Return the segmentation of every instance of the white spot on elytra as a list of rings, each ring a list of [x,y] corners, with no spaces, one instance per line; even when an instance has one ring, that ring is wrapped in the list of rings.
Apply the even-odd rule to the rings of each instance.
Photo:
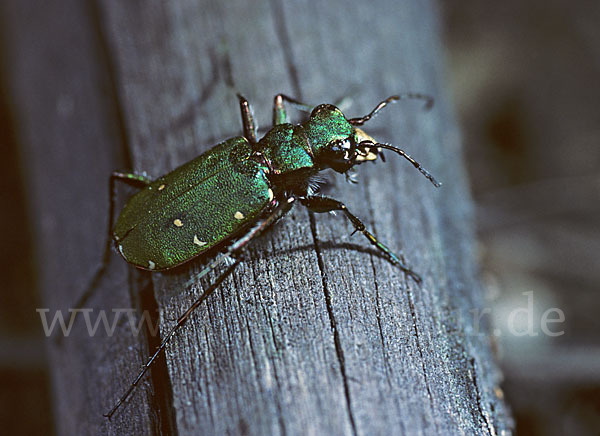
[[[270,188],[268,189],[269,201],[272,201],[274,197],[274,193],[273,192]]]
[[[183,222],[179,219],[175,219],[173,222],[173,224],[177,227],[181,227],[183,226]]]
[[[242,212],[238,211],[234,214],[234,218],[238,220],[240,220],[244,219],[244,216]]]
[[[198,235],[194,235],[194,239],[193,240],[194,244],[195,244],[201,247],[207,244],[207,242],[202,241],[196,236]]]
[[[152,261],[150,259],[148,262],[149,266],[149,270],[150,268],[151,270],[155,268],[156,264]]]

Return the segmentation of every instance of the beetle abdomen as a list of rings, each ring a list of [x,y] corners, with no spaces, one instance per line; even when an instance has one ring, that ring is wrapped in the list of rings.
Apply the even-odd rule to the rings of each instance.
[[[179,265],[237,234],[255,220],[269,205],[274,197],[265,174],[266,167],[249,158],[252,150],[246,139],[239,137],[225,141],[197,158],[155,181],[131,198],[119,217],[113,233],[118,249],[127,261],[141,268],[157,270],[166,269]]]

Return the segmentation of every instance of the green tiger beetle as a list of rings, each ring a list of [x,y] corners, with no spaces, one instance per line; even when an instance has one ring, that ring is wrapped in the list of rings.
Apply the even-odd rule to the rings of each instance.
[[[118,251],[127,262],[141,269],[153,271],[168,270],[203,254],[213,248],[223,250],[203,270],[185,285],[192,283],[222,263],[229,263],[228,267],[179,318],[127,390],[105,417],[110,419],[119,407],[129,396],[165,346],[198,306],[230,275],[242,259],[243,251],[251,241],[263,233],[299,203],[316,213],[340,211],[354,227],[354,233],[359,232],[392,263],[420,283],[421,278],[401,262],[399,257],[367,230],[359,218],[350,212],[343,202],[315,193],[314,178],[320,172],[329,168],[346,175],[356,165],[382,158],[382,149],[389,150],[405,158],[438,188],[441,184],[416,161],[399,148],[376,141],[359,128],[390,103],[404,99],[423,99],[430,108],[434,99],[422,94],[407,93],[392,96],[382,101],[366,116],[348,119],[335,105],[322,104],[313,108],[281,93],[274,98],[273,127],[258,141],[251,106],[244,97],[238,94],[243,124],[243,136],[231,138],[215,146],[200,156],[155,180],[136,174],[114,172],[110,179],[112,237]],[[126,203],[113,228],[112,221],[114,183],[118,179],[143,188]],[[290,124],[286,113],[285,102],[311,114],[307,121],[296,125]]]

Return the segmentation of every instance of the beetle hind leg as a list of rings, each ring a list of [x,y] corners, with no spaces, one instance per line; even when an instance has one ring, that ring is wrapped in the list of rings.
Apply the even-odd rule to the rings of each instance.
[[[141,370],[125,392],[118,400],[108,413],[102,415],[110,420],[114,414],[127,399],[134,390],[153,363],[175,334],[185,323],[194,311],[215,289],[219,287],[222,282],[230,275],[241,261],[241,259],[236,259],[234,263],[227,268],[202,294],[183,314],[179,316],[174,326],[170,329],[153,354],[144,365]]]
[[[151,179],[144,175],[122,172],[113,172],[109,179],[109,212],[108,229],[104,246],[101,264],[98,268],[84,291],[75,304],[74,307],[78,309],[83,308],[96,289],[105,273],[110,260],[112,241],[111,235],[114,222],[115,199],[115,195],[116,182],[119,181],[140,189],[145,187],[151,183]]]
[[[295,198],[291,197],[281,203],[273,210],[261,219],[245,234],[236,241],[221,255],[212,261],[199,273],[195,275],[184,285],[186,289],[197,281],[213,269],[223,263],[229,258],[234,259],[225,271],[221,273],[213,283],[207,288],[204,291],[177,320],[176,324],[169,330],[154,353],[147,361],[132,383],[111,409],[103,416],[110,419],[118,409],[129,397],[153,363],[179,329],[184,325],[191,315],[220,285],[234,270],[242,260],[242,253],[249,243],[261,235],[266,231],[292,208]]]

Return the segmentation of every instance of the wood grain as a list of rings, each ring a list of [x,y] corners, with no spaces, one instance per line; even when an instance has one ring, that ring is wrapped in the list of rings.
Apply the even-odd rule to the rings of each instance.
[[[29,44],[32,50],[61,58],[60,68],[50,57],[33,61],[21,53],[15,65],[29,75],[17,80],[15,98],[26,121],[22,131],[31,159],[33,203],[39,212],[40,264],[46,301],[50,308],[72,308],[99,263],[107,203],[106,182],[110,170],[132,164],[135,171],[159,176],[241,130],[236,91],[250,99],[260,125],[268,129],[273,96],[280,91],[315,104],[353,97],[347,116],[361,116],[387,95],[404,91],[424,92],[435,96],[436,106],[426,113],[418,101],[395,105],[364,127],[377,138],[403,147],[445,183],[437,190],[401,158],[387,154],[387,162],[359,167],[359,185],[348,185],[341,176],[324,188],[328,194],[345,202],[381,240],[400,253],[425,280],[421,286],[388,263],[358,235],[350,238],[351,227],[341,216],[312,215],[300,207],[250,248],[248,258],[187,324],[168,347],[165,357],[110,423],[102,418],[135,374],[157,340],[146,333],[133,337],[126,322],[119,323],[113,336],[88,334],[80,321],[69,338],[49,341],[59,434],[497,434],[510,431],[506,407],[496,394],[500,375],[494,363],[485,331],[477,332],[470,310],[484,305],[473,250],[473,221],[459,138],[446,94],[436,6],[428,1],[321,2],[241,1],[101,1],[91,7],[77,1],[48,5],[35,37],[58,35],[50,48]],[[200,266],[196,263],[172,273],[148,275],[126,267],[115,253],[100,284],[85,306],[99,309],[134,308],[138,314],[160,312],[161,332],[172,324],[216,274],[185,290],[183,285]],[[64,93],[71,95],[67,121],[55,105]],[[9,6],[12,16],[25,22],[24,6]],[[38,77],[37,88],[27,89],[27,83]]]

